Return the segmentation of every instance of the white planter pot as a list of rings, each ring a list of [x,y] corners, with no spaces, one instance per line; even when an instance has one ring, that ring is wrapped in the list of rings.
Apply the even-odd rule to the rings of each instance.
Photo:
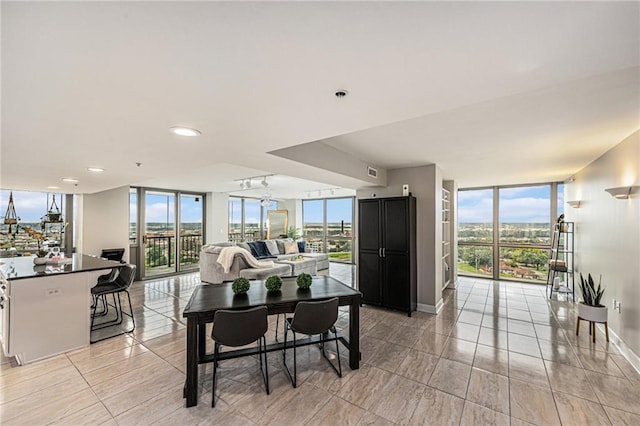
[[[583,319],[589,321],[600,323],[607,322],[608,314],[608,308],[605,306],[596,307],[587,305],[582,302],[578,303],[578,316]]]

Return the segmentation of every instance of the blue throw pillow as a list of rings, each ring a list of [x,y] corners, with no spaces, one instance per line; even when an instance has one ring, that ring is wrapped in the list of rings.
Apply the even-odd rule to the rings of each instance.
[[[252,255],[257,258],[258,257],[258,253],[257,242],[248,242],[247,244],[249,245],[250,249]]]
[[[298,248],[299,253],[304,253],[305,251],[305,241],[299,241],[297,242]]]
[[[254,242],[250,242],[248,243],[252,249],[252,253],[256,259],[263,259],[276,257],[271,255],[269,251],[265,242],[263,241],[256,241]]]

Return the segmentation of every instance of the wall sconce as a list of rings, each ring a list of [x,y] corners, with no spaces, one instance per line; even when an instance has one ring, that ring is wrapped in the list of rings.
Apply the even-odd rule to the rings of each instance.
[[[636,185],[629,186],[619,187],[605,189],[610,195],[618,199],[628,199],[631,194],[638,190],[640,186]]]
[[[573,208],[579,208],[581,204],[581,201],[579,200],[576,200],[572,201],[567,201],[567,204]]]

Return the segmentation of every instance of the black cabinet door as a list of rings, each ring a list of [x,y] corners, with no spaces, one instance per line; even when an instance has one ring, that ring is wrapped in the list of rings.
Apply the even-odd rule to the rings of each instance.
[[[410,287],[411,283],[410,264],[410,260],[408,255],[403,253],[399,254],[392,252],[387,252],[383,260],[383,275],[382,298],[386,307],[402,310],[409,310],[411,306],[411,294]]]
[[[370,251],[375,251],[377,252],[380,247],[380,228],[381,224],[380,219],[380,209],[378,200],[361,200],[359,203],[359,231],[358,238],[359,250]]]
[[[366,304],[379,305],[382,303],[381,294],[381,287],[380,282],[381,274],[380,267],[381,259],[379,256],[377,251],[360,251],[359,256],[359,263],[358,268],[359,272],[358,281],[358,288],[362,295],[362,302]]]
[[[407,235],[408,207],[408,198],[393,198],[389,199],[382,199],[383,212],[382,216],[383,220],[382,228],[383,232],[382,246],[386,252],[397,252],[407,253],[409,250],[409,239]]]

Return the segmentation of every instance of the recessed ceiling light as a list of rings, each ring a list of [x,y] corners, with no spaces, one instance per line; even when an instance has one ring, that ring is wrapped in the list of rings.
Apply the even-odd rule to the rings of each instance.
[[[96,167],[89,167],[86,169],[90,172],[99,173],[106,171],[102,168]]]
[[[64,182],[71,183],[78,183],[79,181],[78,179],[74,178],[62,178],[63,183]]]
[[[339,99],[341,99],[347,96],[349,92],[347,90],[341,89],[342,90],[338,90],[335,92],[335,96]]]
[[[59,187],[57,186],[48,186],[47,189],[59,189]]]
[[[202,134],[199,130],[185,127],[171,127],[170,130],[173,133],[180,136],[191,136],[189,137],[198,136]]]

